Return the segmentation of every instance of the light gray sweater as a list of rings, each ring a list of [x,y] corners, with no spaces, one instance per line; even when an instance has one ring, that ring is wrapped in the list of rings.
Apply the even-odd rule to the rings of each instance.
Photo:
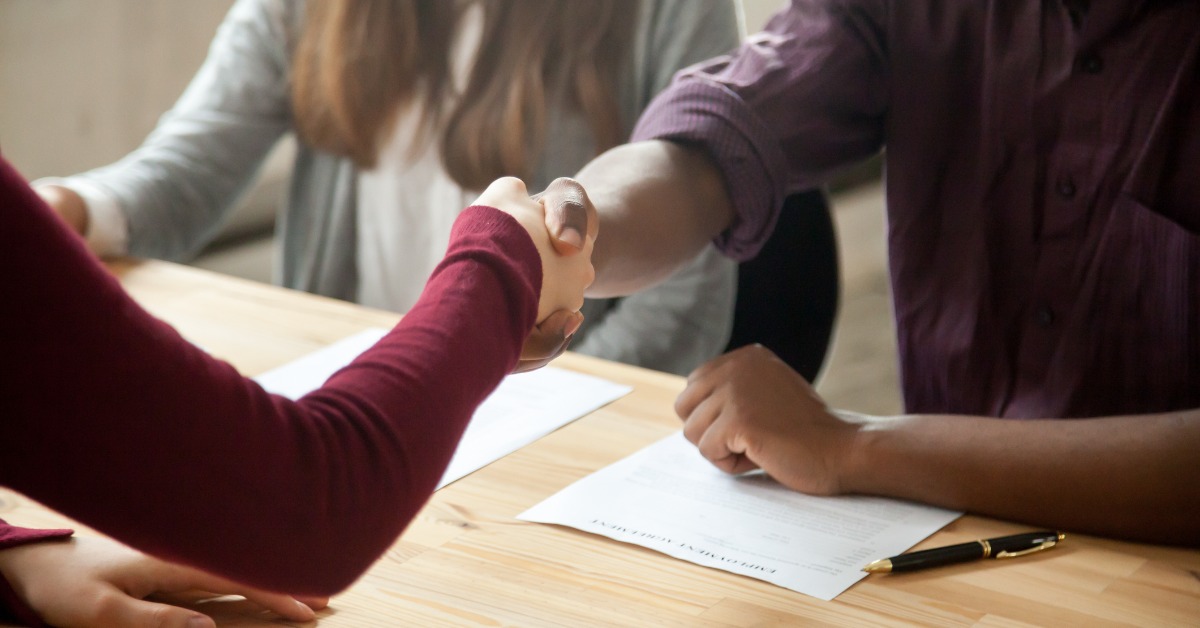
[[[211,241],[275,143],[293,128],[289,87],[291,58],[304,16],[304,0],[239,0],[221,25],[205,62],[179,101],[162,119],[141,147],[117,163],[78,175],[115,197],[128,223],[129,254],[177,260],[189,259]],[[710,248],[686,268],[654,288],[620,299],[589,300],[584,309],[586,321],[571,348],[582,353],[682,374],[721,352],[729,339],[736,286],[736,265]],[[299,144],[286,199],[276,224],[280,242],[276,281],[284,286],[351,300],[356,295],[356,205],[357,171],[352,161]],[[618,95],[626,136],[650,99],[668,84],[675,70],[733,49],[739,34],[734,0],[643,0],[628,71],[623,74]],[[582,117],[552,106],[545,149],[528,188],[538,191],[556,177],[573,174],[595,155],[590,127]]]

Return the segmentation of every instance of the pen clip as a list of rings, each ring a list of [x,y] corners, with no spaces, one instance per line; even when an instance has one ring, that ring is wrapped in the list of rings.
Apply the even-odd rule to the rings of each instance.
[[[996,554],[994,558],[998,559],[1007,558],[1014,558],[1049,549],[1057,545],[1058,541],[1057,539],[1052,539],[1044,542],[1034,547],[1014,552],[1002,551]]]

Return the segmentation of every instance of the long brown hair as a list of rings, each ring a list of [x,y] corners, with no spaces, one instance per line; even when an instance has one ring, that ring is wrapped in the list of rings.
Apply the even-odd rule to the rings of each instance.
[[[451,0],[309,0],[305,24],[295,54],[291,93],[298,135],[312,146],[353,159],[359,167],[372,168],[402,105],[421,104],[428,119],[444,126],[440,142],[445,167],[454,180],[466,189],[481,189],[500,175],[532,176],[535,158],[544,146],[550,94],[559,93],[588,120],[599,152],[622,142],[622,127],[616,95],[617,80],[632,43],[638,0],[485,0],[482,40],[468,86],[452,112],[439,108],[449,87],[449,58],[453,32],[464,3]],[[423,93],[423,103],[414,103],[417,93]]]

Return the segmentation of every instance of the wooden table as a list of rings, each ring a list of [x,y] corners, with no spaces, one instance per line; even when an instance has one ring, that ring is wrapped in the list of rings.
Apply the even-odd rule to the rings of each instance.
[[[913,574],[872,576],[828,603],[766,583],[680,561],[655,552],[566,528],[515,521],[515,515],[573,482],[679,429],[671,404],[684,385],[681,378],[568,353],[555,365],[634,386],[632,394],[437,492],[408,530],[370,571],[320,615],[320,626],[580,626],[591,625],[648,626],[880,625],[901,624],[1013,626],[1022,625],[1200,625],[1200,552],[1072,535],[1059,549],[1013,561],[986,561]],[[393,325],[397,315],[160,262],[122,262],[110,266],[127,288],[151,312],[175,325],[185,336],[252,376],[368,327]],[[934,546],[1019,532],[1028,527],[966,515],[917,547]],[[0,491],[0,515],[16,524],[85,529],[13,492]],[[226,625],[257,625],[270,622],[240,602],[201,605]]]

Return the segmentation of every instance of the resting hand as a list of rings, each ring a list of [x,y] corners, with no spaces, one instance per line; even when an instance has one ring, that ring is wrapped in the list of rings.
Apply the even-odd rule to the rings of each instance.
[[[802,377],[766,348],[756,345],[736,350],[702,365],[689,376],[687,386],[676,402],[676,412],[684,421],[684,434],[710,462],[725,472],[736,474],[760,468],[787,487],[810,494],[829,495],[842,492],[841,475],[858,429],[856,424],[836,417]]]
[[[41,542],[0,550],[0,571],[18,595],[47,623],[57,626],[175,626],[193,628],[216,625],[208,616],[176,606],[145,601],[148,596],[166,600],[173,594],[204,592],[212,597],[223,595],[238,595],[291,621],[303,622],[314,620],[313,608],[323,608],[328,602],[322,598],[305,598],[303,603],[289,596],[250,588],[194,569],[163,562],[104,538],[77,537],[66,541]]]
[[[55,185],[41,185],[34,189],[37,193],[72,230],[81,235],[86,232],[88,225],[88,214],[85,202],[77,193],[68,188]]]

